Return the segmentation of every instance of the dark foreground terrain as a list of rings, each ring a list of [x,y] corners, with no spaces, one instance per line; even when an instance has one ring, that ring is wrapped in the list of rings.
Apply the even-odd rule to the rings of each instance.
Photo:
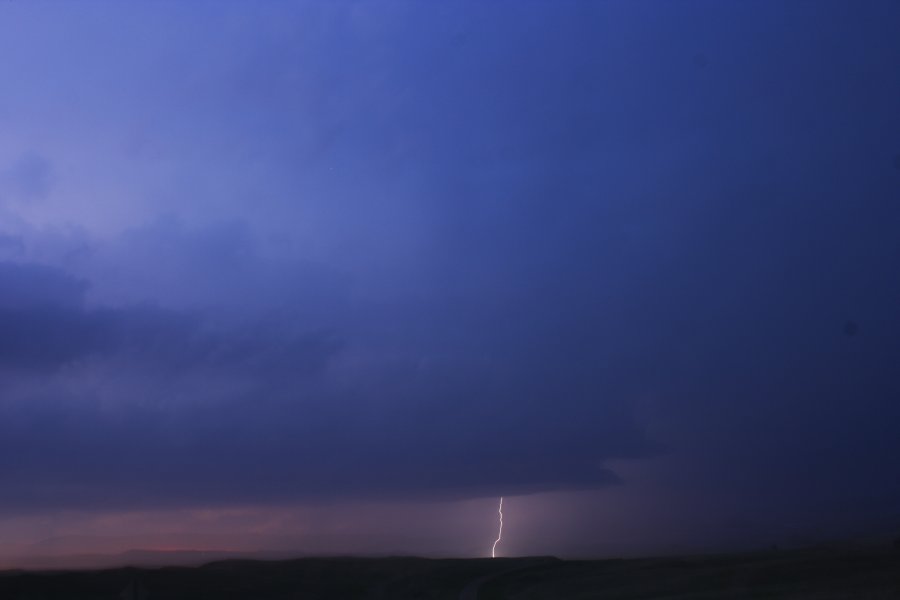
[[[715,598],[900,599],[900,551],[886,548],[858,548],[850,549],[822,549],[694,557],[617,560],[568,561],[551,558],[481,559],[359,558],[313,558],[279,561],[225,560],[198,567],[124,568],[95,571],[41,572],[0,572],[0,600],[90,600],[315,599],[502,599],[710,599]]]

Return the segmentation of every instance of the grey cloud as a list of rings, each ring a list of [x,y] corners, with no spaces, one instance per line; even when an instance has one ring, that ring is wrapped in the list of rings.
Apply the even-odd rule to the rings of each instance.
[[[7,310],[42,309],[50,307],[57,308],[76,308],[82,305],[87,286],[86,282],[50,266],[9,262],[0,262],[0,308]]]
[[[350,279],[345,272],[326,265],[269,249],[263,240],[243,221],[232,220],[190,227],[171,215],[139,227],[131,228],[109,241],[82,243],[87,250],[67,261],[67,266],[93,282],[89,295],[98,303],[124,306],[150,302],[167,308],[252,313],[265,312],[293,313],[296,322],[326,329],[335,323],[335,313],[346,310]]]
[[[260,373],[279,371],[302,373],[323,367],[323,358],[333,353],[338,344],[327,335],[315,332],[296,335],[270,327],[249,325],[224,333],[206,329],[199,314],[150,307],[88,308],[83,301],[88,284],[52,267],[0,262],[0,368],[39,368],[56,369],[94,356],[123,358],[152,369],[161,368],[187,370],[196,368],[231,369]]]
[[[20,157],[11,165],[5,169],[0,171],[0,185],[6,193],[24,200],[39,200],[47,197],[55,182],[55,178],[52,163],[44,156],[34,153],[29,153]]]
[[[72,272],[7,271],[2,326],[16,334],[3,341],[3,491],[7,506],[234,502],[391,495],[454,496],[598,487],[616,482],[607,459],[656,457],[664,446],[687,465],[661,474],[673,497],[691,491],[752,513],[756,504],[799,514],[819,500],[828,509],[896,504],[898,324],[897,172],[891,165],[900,135],[894,2],[873,2],[851,9],[838,2],[733,4],[709,1],[634,9],[631,3],[452,3],[437,11],[422,3],[330,5],[326,10],[285,4],[233,20],[188,3],[161,21],[138,18],[114,29],[103,19],[60,19],[50,24],[89,42],[72,50],[97,78],[84,89],[76,126],[57,144],[97,158],[92,185],[134,192],[97,198],[80,188],[84,235],[34,226],[8,248]],[[56,70],[80,81],[57,32],[35,13],[42,55],[36,74]],[[92,141],[95,125],[106,140],[147,128],[159,156],[122,158]],[[3,99],[23,111],[51,93],[33,81],[29,94]],[[859,324],[856,336],[843,335],[847,321]]]
[[[0,233],[0,259],[6,260],[14,258],[18,258],[22,256],[25,250],[25,246],[21,237],[2,233]]]
[[[344,315],[345,329],[326,331],[299,327],[294,312],[264,312],[240,325],[210,326],[201,313],[146,307],[105,308],[85,305],[86,284],[58,270],[36,265],[0,265],[3,289],[17,291],[0,315],[0,382],[6,391],[2,409],[3,452],[17,458],[0,466],[5,481],[3,502],[9,509],[25,507],[215,503],[349,497],[463,497],[504,491],[522,493],[565,488],[592,488],[619,482],[603,464],[605,458],[648,456],[658,451],[618,402],[600,397],[602,389],[586,370],[569,368],[565,352],[549,363],[535,347],[513,348],[523,340],[529,346],[539,341],[493,328],[459,338],[459,327],[470,328],[471,307],[460,313],[434,304],[398,314],[353,304]],[[551,407],[545,399],[557,395]]]

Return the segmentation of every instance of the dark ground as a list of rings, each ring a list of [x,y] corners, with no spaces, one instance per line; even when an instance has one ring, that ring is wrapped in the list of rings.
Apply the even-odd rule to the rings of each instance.
[[[313,558],[279,561],[225,560],[198,567],[124,568],[95,571],[46,572],[7,571],[0,574],[0,600],[123,600],[133,599],[152,600],[253,599],[451,599],[464,598],[495,599],[677,599],[748,598],[851,599],[900,599],[900,551],[887,547],[827,548],[694,557],[615,560],[568,561],[551,558],[479,559],[361,558]]]

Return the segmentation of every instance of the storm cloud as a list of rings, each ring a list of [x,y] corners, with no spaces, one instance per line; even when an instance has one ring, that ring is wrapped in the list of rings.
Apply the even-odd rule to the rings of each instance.
[[[628,3],[388,2],[144,5],[135,8],[57,5],[57,20],[19,2],[0,7],[0,78],[16,82],[0,106],[0,259],[0,513],[64,509],[172,508],[369,500],[416,502],[630,487],[611,464],[641,464],[648,480],[634,485],[662,506],[683,501],[685,528],[716,519],[779,530],[801,518],[836,523],[835,515],[864,513],[894,523],[900,491],[893,462],[900,446],[892,426],[898,416],[900,203],[897,8],[893,2]]]
[[[582,368],[565,368],[566,355],[548,362],[536,348],[514,348],[521,336],[499,328],[484,335],[459,337],[448,332],[467,324],[451,312],[442,316],[456,321],[431,326],[432,314],[399,318],[390,311],[371,317],[391,321],[401,335],[394,339],[376,330],[369,341],[345,330],[304,329],[280,312],[262,312],[239,323],[206,318],[201,313],[154,307],[98,308],[85,304],[86,282],[47,266],[4,263],[0,270],[5,302],[0,315],[0,384],[4,389],[2,437],[7,462],[4,471],[4,504],[22,507],[108,505],[112,507],[342,497],[455,497],[492,493],[497,487],[524,492],[568,487],[589,488],[618,481],[602,464],[603,458],[646,455],[653,449],[626,412],[598,401],[596,385]],[[389,344],[390,356],[367,356],[375,343]],[[419,339],[424,328],[428,339],[458,338],[427,346]],[[567,391],[548,411],[547,395]],[[352,309],[344,320],[353,324]]]

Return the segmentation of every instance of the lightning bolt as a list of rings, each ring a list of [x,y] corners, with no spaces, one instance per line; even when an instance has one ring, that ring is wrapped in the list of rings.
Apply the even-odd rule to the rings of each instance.
[[[503,517],[502,507],[503,497],[501,496],[500,498],[498,514],[499,514],[499,527],[498,536],[493,545],[492,550],[492,558],[496,557],[495,553],[496,545],[500,542],[502,537]]]

